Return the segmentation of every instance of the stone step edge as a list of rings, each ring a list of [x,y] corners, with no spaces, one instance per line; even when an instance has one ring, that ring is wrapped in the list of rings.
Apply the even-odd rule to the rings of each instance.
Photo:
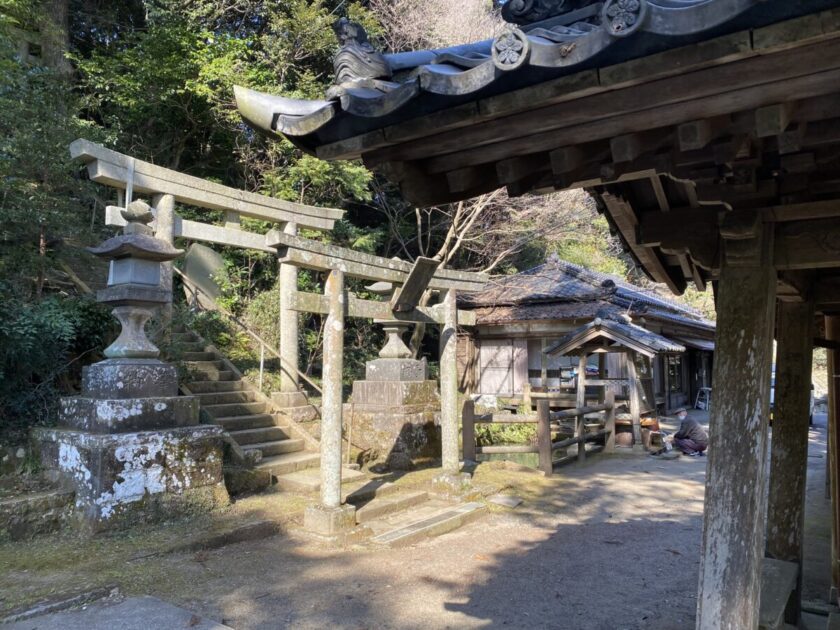
[[[356,512],[356,523],[361,524],[366,523],[376,519],[408,509],[429,500],[428,492],[424,491],[414,491],[378,497],[358,508]]]
[[[282,490],[287,492],[310,493],[318,492],[320,489],[320,477],[316,476],[306,479],[302,479],[295,477],[300,473],[317,468],[318,466],[309,467],[288,473],[284,473],[276,476],[276,483]],[[353,479],[347,478],[343,472],[342,477],[342,485],[352,483],[358,482],[359,478]]]
[[[396,484],[391,482],[385,482],[377,484],[377,480],[373,479],[366,482],[359,487],[342,494],[342,503],[349,503],[361,507],[359,504],[363,504],[372,500],[378,497],[383,497],[392,495],[402,490],[402,488]]]
[[[483,503],[471,502],[443,510],[438,514],[378,535],[370,539],[371,543],[379,546],[396,547],[405,546],[452,531],[483,515],[486,511],[486,507]]]

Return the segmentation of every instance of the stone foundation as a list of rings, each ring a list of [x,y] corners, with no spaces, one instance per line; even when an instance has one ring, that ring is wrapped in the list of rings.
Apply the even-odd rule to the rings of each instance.
[[[34,434],[48,476],[72,488],[76,492],[75,504],[78,516],[95,531],[145,522],[167,519],[214,508],[229,502],[222,479],[222,431],[220,427],[206,425],[165,430],[107,434],[100,434],[64,429],[38,429]]]

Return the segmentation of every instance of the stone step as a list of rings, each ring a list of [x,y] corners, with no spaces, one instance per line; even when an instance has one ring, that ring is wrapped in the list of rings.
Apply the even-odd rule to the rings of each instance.
[[[232,403],[204,405],[201,407],[215,418],[263,414],[267,411],[265,402],[256,402]]]
[[[379,479],[366,480],[368,481],[350,483],[343,487],[342,498],[342,503],[350,503],[358,507],[360,507],[378,497],[382,497],[389,496],[400,491],[400,487],[396,484]]]
[[[184,342],[188,342],[199,341],[198,336],[194,333],[190,331],[184,332],[172,332],[172,340],[178,343]]]
[[[214,368],[209,369],[195,370],[192,371],[201,378],[196,380],[206,381],[224,381],[239,380],[232,370],[218,370]]]
[[[277,484],[283,490],[291,492],[314,493],[320,490],[320,468],[311,468],[303,470],[289,473],[277,476]],[[365,474],[358,471],[347,468],[342,468],[342,484],[355,483],[361,479],[366,478]]]
[[[230,435],[234,438],[239,445],[244,446],[254,444],[260,444],[278,441],[289,440],[288,434],[279,427],[273,426],[267,427],[261,427],[230,431]]]
[[[203,352],[206,344],[201,341],[192,341],[188,342],[174,342],[177,350],[183,353],[192,352]]]
[[[270,471],[272,475],[276,477],[296,471],[319,466],[320,457],[318,452],[302,451],[269,457],[264,457],[256,466],[257,469]]]
[[[372,544],[390,547],[402,547],[417,543],[427,538],[437,536],[456,529],[485,513],[486,508],[482,503],[472,502],[444,507],[433,513],[411,521],[401,523],[395,527],[377,534],[371,540]]]
[[[193,394],[215,393],[214,394],[230,392],[237,392],[245,389],[244,383],[239,379],[223,381],[217,380],[198,380],[187,383],[187,386]]]
[[[424,502],[428,501],[428,493],[424,491],[414,491],[410,492],[402,492],[387,496],[377,497],[367,502],[356,510],[356,521],[361,524],[379,518],[401,511],[405,510]]]
[[[217,371],[222,370],[226,367],[224,363],[221,359],[217,359],[213,359],[192,361],[184,361],[187,365],[188,369],[198,371],[206,371],[213,370]]]
[[[215,352],[201,351],[183,351],[181,357],[183,361],[190,362],[218,361],[218,358]]]
[[[206,406],[221,405],[225,404],[254,402],[256,398],[256,393],[249,391],[230,391],[228,392],[206,392],[197,394],[201,405]]]
[[[278,455],[301,451],[304,449],[305,445],[303,439],[287,439],[283,440],[248,444],[243,447],[244,450],[260,450],[264,457],[269,457],[274,455]]]
[[[228,432],[238,431],[252,429],[257,429],[276,426],[274,417],[268,414],[258,414],[256,415],[250,415],[221,418],[216,419],[216,424],[223,427]]]
[[[317,408],[312,405],[307,405],[303,406],[278,408],[278,412],[286,416],[296,422],[307,422],[315,419],[319,417],[319,412]]]

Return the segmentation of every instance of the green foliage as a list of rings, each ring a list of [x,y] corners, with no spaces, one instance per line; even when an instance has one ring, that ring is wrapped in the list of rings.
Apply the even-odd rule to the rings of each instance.
[[[533,424],[477,424],[475,428],[476,442],[478,446],[505,445],[521,445],[534,444],[536,441],[536,426]]]
[[[115,322],[106,309],[87,298],[66,298],[50,297],[34,304],[17,300],[7,293],[0,302],[0,439],[19,440],[23,438],[22,431],[30,425],[47,423],[53,420],[60,390],[69,388],[78,377],[82,360],[96,359],[113,332]]]

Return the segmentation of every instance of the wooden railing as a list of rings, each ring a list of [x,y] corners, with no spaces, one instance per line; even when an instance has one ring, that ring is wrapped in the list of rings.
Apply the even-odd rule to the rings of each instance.
[[[615,405],[614,392],[607,390],[602,404],[554,412],[550,412],[550,402],[546,400],[537,400],[537,414],[516,415],[506,414],[486,414],[476,415],[474,400],[465,400],[462,413],[462,427],[463,457],[465,461],[476,461],[477,454],[494,454],[537,453],[539,457],[539,469],[547,476],[552,475],[555,463],[554,452],[578,444],[577,460],[583,462],[587,456],[585,443],[605,441],[601,450],[605,452],[615,452]],[[510,445],[476,446],[475,429],[476,424],[537,424],[537,439],[535,445]],[[562,423],[568,420],[574,420],[573,436],[562,440],[552,441],[552,429],[561,427]],[[603,413],[604,428],[596,432],[587,433],[585,425],[585,415]]]

